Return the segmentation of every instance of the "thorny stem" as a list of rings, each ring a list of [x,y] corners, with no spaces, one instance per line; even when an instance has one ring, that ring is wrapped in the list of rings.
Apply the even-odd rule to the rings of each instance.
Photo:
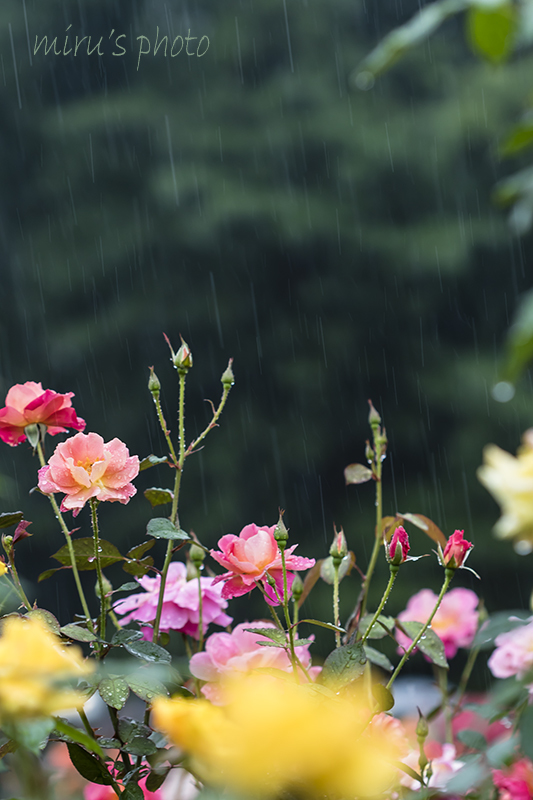
[[[376,503],[376,521],[375,540],[371,556],[364,583],[364,592],[361,605],[360,618],[365,615],[370,584],[377,560],[381,545],[382,529],[382,464],[378,451],[375,460]]]
[[[152,392],[152,395],[161,429],[165,437],[174,464],[177,464],[177,459],[173,443],[168,429],[167,428],[166,421],[163,414],[159,393]]]
[[[334,558],[333,561],[334,571],[333,594],[333,601],[334,623],[337,627],[340,627],[339,600],[339,570],[340,562]],[[337,649],[341,646],[341,636],[340,631],[336,630],[335,633],[335,644]]]
[[[52,506],[56,518],[65,537],[74,578],[80,600],[86,620],[88,629],[93,633],[95,633],[93,622],[88,608],[77,567],[76,559],[70,533],[57,503],[53,494],[46,494]],[[41,467],[46,465],[41,442],[40,440],[37,445],[37,451]]]
[[[427,621],[413,640],[403,656],[386,686],[389,690],[409,657],[424,634],[430,625],[439,607],[453,577],[455,570],[449,569],[445,569],[445,579],[436,603]]]
[[[100,599],[99,638],[105,639],[106,629],[106,613],[107,599],[105,596],[100,554],[99,531],[97,513],[98,501],[95,497],[90,499],[91,515],[91,522],[93,531],[94,549],[94,553]]]
[[[385,605],[393,587],[399,568],[392,565],[390,565],[390,575],[388,583],[377,610],[374,615],[365,633],[359,642],[363,645],[370,634],[372,628],[378,619]]]
[[[214,413],[211,421],[205,429],[188,447],[185,456],[189,455],[199,444],[216,425],[225,405],[228,396],[232,386],[228,384],[224,384],[222,397],[218,407]]]
[[[283,609],[289,636],[290,652],[291,661],[293,668],[294,674],[297,675],[297,658],[294,643],[294,630],[291,621],[289,611],[288,586],[284,543],[282,547],[280,542],[279,547],[281,554],[283,577]]]

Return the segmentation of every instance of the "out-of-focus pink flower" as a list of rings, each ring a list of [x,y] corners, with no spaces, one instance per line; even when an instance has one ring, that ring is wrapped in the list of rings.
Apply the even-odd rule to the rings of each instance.
[[[210,550],[212,557],[228,571],[216,577],[214,582],[225,581],[221,597],[228,598],[244,595],[251,591],[259,581],[263,584],[267,601],[272,605],[279,605],[274,588],[269,585],[267,575],[275,580],[275,587],[280,598],[283,598],[283,576],[280,550],[274,536],[275,526],[258,526],[251,523],[243,528],[239,536],[229,534],[222,537],[218,543],[220,551]],[[297,544],[285,550],[288,590],[289,594],[294,577],[291,571],[305,570],[312,567],[316,560],[292,555]]]
[[[23,384],[17,384],[10,389],[7,394],[4,408],[0,409],[0,439],[10,445],[15,446],[25,441],[26,435],[24,430],[27,426],[40,423],[47,426],[47,432],[52,435],[64,432],[70,427],[81,432],[85,427],[85,421],[77,416],[71,402],[74,393],[60,394],[52,390],[43,390],[42,384],[29,381]]]
[[[456,530],[449,538],[443,552],[443,561],[445,566],[451,569],[456,569],[463,566],[469,553],[474,545],[463,538],[464,531]]]
[[[440,637],[444,644],[446,658],[451,658],[455,656],[459,647],[467,647],[472,643],[477,629],[478,619],[478,613],[476,609],[479,599],[473,591],[463,588],[455,588],[446,594],[431,624],[431,629]],[[437,595],[429,589],[423,589],[409,599],[406,609],[397,616],[400,621],[416,621],[425,623],[429,617],[438,599]],[[401,647],[406,649],[412,641],[397,629],[396,637]]]
[[[116,800],[116,794],[112,786],[92,783],[86,785],[83,790],[84,800]],[[163,786],[154,792],[149,791],[146,787],[146,777],[138,781],[143,794],[144,800],[163,800],[164,794]],[[122,787],[122,783],[118,781],[118,785]]]
[[[499,792],[498,796],[499,800],[532,800],[533,796],[533,764],[529,759],[523,758],[516,762],[508,768],[504,770],[493,770],[493,781]]]
[[[493,675],[498,678],[507,678],[515,675],[521,680],[533,667],[533,620],[528,624],[519,626],[510,631],[498,635],[495,640],[496,648],[489,659],[488,665]],[[529,691],[533,694],[533,684],[529,685]]]
[[[199,640],[199,588],[197,578],[187,581],[185,564],[177,561],[170,563],[166,581],[160,626],[161,631],[177,630]],[[131,595],[115,603],[114,610],[119,615],[128,614],[120,621],[123,626],[133,620],[142,623],[153,623],[156,617],[161,578],[158,574],[154,579],[146,576],[136,579],[145,591]],[[222,611],[229,605],[222,597],[222,587],[214,585],[214,578],[201,577],[203,631],[206,631],[209,624],[213,623],[226,628],[233,619]],[[152,629],[146,626],[143,630],[145,639],[152,640]]]
[[[139,460],[137,456],[130,456],[129,451],[125,444],[116,438],[107,443],[96,433],[78,433],[57,446],[47,465],[39,469],[39,489],[46,494],[57,492],[65,493],[61,506],[61,511],[74,510],[74,517],[90,498],[96,498],[100,501],[117,501],[125,504],[136,493],[136,489],[130,481],[136,477],[139,471]]]
[[[445,790],[448,782],[453,776],[458,771],[464,766],[464,762],[456,759],[456,751],[453,744],[447,744],[441,745],[436,742],[428,740],[425,745],[425,750],[427,758],[431,760],[432,770],[432,774],[428,784],[429,787],[440,790]],[[411,751],[407,757],[403,759],[403,762],[418,772],[419,768],[418,764],[420,753],[419,749],[417,748]],[[415,791],[420,790],[420,783],[406,774],[402,774],[400,782],[403,785]]]
[[[399,526],[395,530],[389,543],[387,552],[389,561],[393,566],[398,566],[406,561],[410,549],[410,545],[408,535],[403,526]]]
[[[489,743],[506,739],[510,737],[512,733],[512,724],[509,719],[504,718],[491,723],[479,714],[469,709],[465,709],[454,715],[452,721],[452,730],[455,741],[459,732],[463,730],[470,730],[477,731],[483,735]],[[487,698],[483,695],[469,694],[465,699],[466,702],[484,702]],[[443,738],[445,735],[445,721],[442,713],[437,719]],[[456,742],[456,748],[459,755],[468,748],[460,742]]]
[[[190,672],[197,678],[207,683],[202,687],[202,693],[214,704],[221,705],[223,700],[219,684],[224,677],[236,672],[244,673],[260,668],[274,668],[288,672],[292,671],[291,661],[285,650],[277,647],[261,646],[258,642],[269,641],[268,637],[245,630],[251,628],[276,628],[271,622],[256,621],[249,623],[242,623],[236,626],[231,633],[214,633],[206,640],[205,651],[193,655],[190,662]],[[308,645],[296,646],[296,652],[303,666],[315,677],[321,669],[311,667],[311,658]]]

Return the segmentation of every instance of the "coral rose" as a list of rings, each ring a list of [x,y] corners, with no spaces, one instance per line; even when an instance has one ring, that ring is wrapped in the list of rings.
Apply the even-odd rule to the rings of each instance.
[[[61,504],[61,511],[73,510],[75,517],[89,499],[95,498],[101,501],[117,501],[125,504],[136,493],[136,489],[130,481],[137,476],[139,469],[139,460],[137,456],[130,456],[127,446],[116,438],[107,443],[96,433],[84,434],[80,433],[59,444],[47,464],[39,470],[38,489],[47,494],[61,492],[65,494]]]
[[[199,639],[199,589],[197,579],[187,581],[185,564],[181,562],[172,562],[169,567],[165,588],[161,619],[160,630],[164,632],[175,630]],[[153,622],[156,617],[161,578],[158,574],[155,578],[145,577],[136,579],[145,591],[141,593],[133,594],[115,603],[114,610],[119,615],[128,614],[121,621],[122,626],[134,620],[140,622]],[[229,605],[221,596],[222,587],[214,585],[214,578],[201,577],[203,631],[205,633],[209,624],[213,623],[225,628],[234,620],[222,611]],[[152,629],[147,627],[143,631],[146,639],[152,640]]]
[[[283,598],[283,575],[281,555],[274,533],[276,526],[259,526],[250,524],[243,528],[239,536],[229,534],[222,537],[218,543],[220,551],[210,550],[212,557],[229,571],[216,577],[214,582],[225,581],[221,597],[228,598],[240,596],[252,591],[256,584],[261,582],[265,592],[267,602],[271,605],[279,605],[278,597]],[[285,550],[285,560],[287,571],[287,586],[290,593],[294,575],[290,572],[308,569],[315,564],[316,560],[292,555],[297,544]],[[275,590],[268,582],[268,575],[275,581]]]
[[[479,599],[473,591],[463,588],[455,588],[445,595],[440,606],[433,619],[431,627],[444,643],[446,657],[451,658],[455,656],[459,647],[468,647],[472,643],[477,629],[478,619],[478,613],[476,609]],[[406,609],[397,616],[399,621],[415,621],[425,623],[429,617],[438,599],[436,594],[429,589],[423,589],[409,599]],[[407,648],[412,641],[398,629],[396,637],[401,646]]]
[[[85,429],[85,421],[77,416],[71,402],[72,392],[61,394],[49,389],[43,391],[42,384],[29,381],[23,384],[17,384],[10,389],[7,394],[4,408],[0,409],[0,439],[10,445],[15,446],[25,441],[26,437],[25,428],[33,424],[41,424],[47,426],[47,432],[52,435],[64,432],[69,428],[81,431]]]

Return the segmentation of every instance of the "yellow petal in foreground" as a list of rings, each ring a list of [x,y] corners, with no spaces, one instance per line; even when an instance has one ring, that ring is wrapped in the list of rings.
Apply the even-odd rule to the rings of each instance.
[[[513,538],[533,542],[533,448],[529,443],[529,431],[524,437],[524,445],[519,449],[516,457],[494,445],[488,445],[484,450],[484,463],[478,470],[477,474],[480,481],[489,491],[500,505],[502,514],[494,528],[495,535],[499,538]]]

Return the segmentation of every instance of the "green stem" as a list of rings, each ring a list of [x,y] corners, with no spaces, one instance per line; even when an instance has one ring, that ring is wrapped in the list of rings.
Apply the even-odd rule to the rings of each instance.
[[[457,697],[454,704],[452,714],[454,714],[458,711],[465,693],[467,685],[479,652],[479,648],[476,647],[470,650],[466,664],[460,679],[457,691]]]
[[[78,708],[78,713],[80,717],[84,727],[88,735],[92,738],[96,740],[95,734],[93,729],[83,708]]]
[[[365,633],[359,642],[363,645],[370,634],[372,628],[378,619],[387,601],[393,587],[398,571],[399,567],[390,565],[390,575],[388,583],[377,610],[374,615]]]
[[[409,657],[424,634],[430,625],[440,605],[445,594],[454,575],[455,571],[447,568],[445,571],[445,579],[443,584],[435,606],[432,611],[427,621],[415,637],[402,658],[386,686],[389,690]]]
[[[168,448],[174,463],[177,464],[177,458],[172,440],[170,436],[170,432],[167,428],[166,421],[164,417],[161,405],[159,392],[152,392],[152,396],[156,407],[156,411],[159,423],[166,440]]]
[[[227,398],[231,389],[231,385],[225,384],[223,390],[222,397],[218,407],[214,413],[210,422],[203,432],[190,444],[186,451],[186,455],[190,454],[216,425],[219,418],[223,410],[227,400]]]
[[[334,571],[333,594],[333,601],[334,623],[337,627],[340,627],[339,598],[339,568],[340,562],[334,558],[333,561]],[[335,644],[338,649],[341,645],[341,636],[340,631],[335,631]]]
[[[382,541],[382,463],[379,457],[376,457],[375,466],[376,498],[376,520],[375,539],[371,557],[364,581],[364,592],[361,606],[360,619],[364,616],[366,611],[369,589]]]
[[[65,537],[69,554],[70,561],[75,582],[82,607],[86,620],[88,629],[95,634],[95,630],[92,618],[90,614],[77,568],[76,558],[72,542],[70,533],[57,503],[53,494],[48,494],[47,496],[50,502],[57,520]],[[37,445],[37,450],[40,463],[42,468],[46,464],[41,442],[39,441]]]
[[[436,666],[439,687],[442,697],[442,708],[445,724],[445,739],[446,743],[453,744],[452,715],[452,710],[450,706],[449,700],[448,685],[447,670],[441,667]]]
[[[15,564],[14,553],[14,548],[11,548],[9,555],[9,559],[13,580],[14,585],[13,587],[17,593],[22,603],[28,611],[31,611],[32,607],[24,591],[20,580],[18,574]]]
[[[100,554],[99,533],[97,513],[98,500],[95,498],[90,498],[91,516],[91,522],[93,531],[94,551],[95,562],[100,600],[99,634],[100,638],[105,640],[106,628],[106,611],[107,601],[104,589]]]
[[[281,554],[283,577],[283,587],[284,591],[282,604],[289,637],[290,652],[290,656],[294,674],[297,675],[297,667],[298,659],[295,651],[294,640],[294,630],[291,622],[289,610],[288,586],[285,553],[285,543],[280,542],[279,547]]]

